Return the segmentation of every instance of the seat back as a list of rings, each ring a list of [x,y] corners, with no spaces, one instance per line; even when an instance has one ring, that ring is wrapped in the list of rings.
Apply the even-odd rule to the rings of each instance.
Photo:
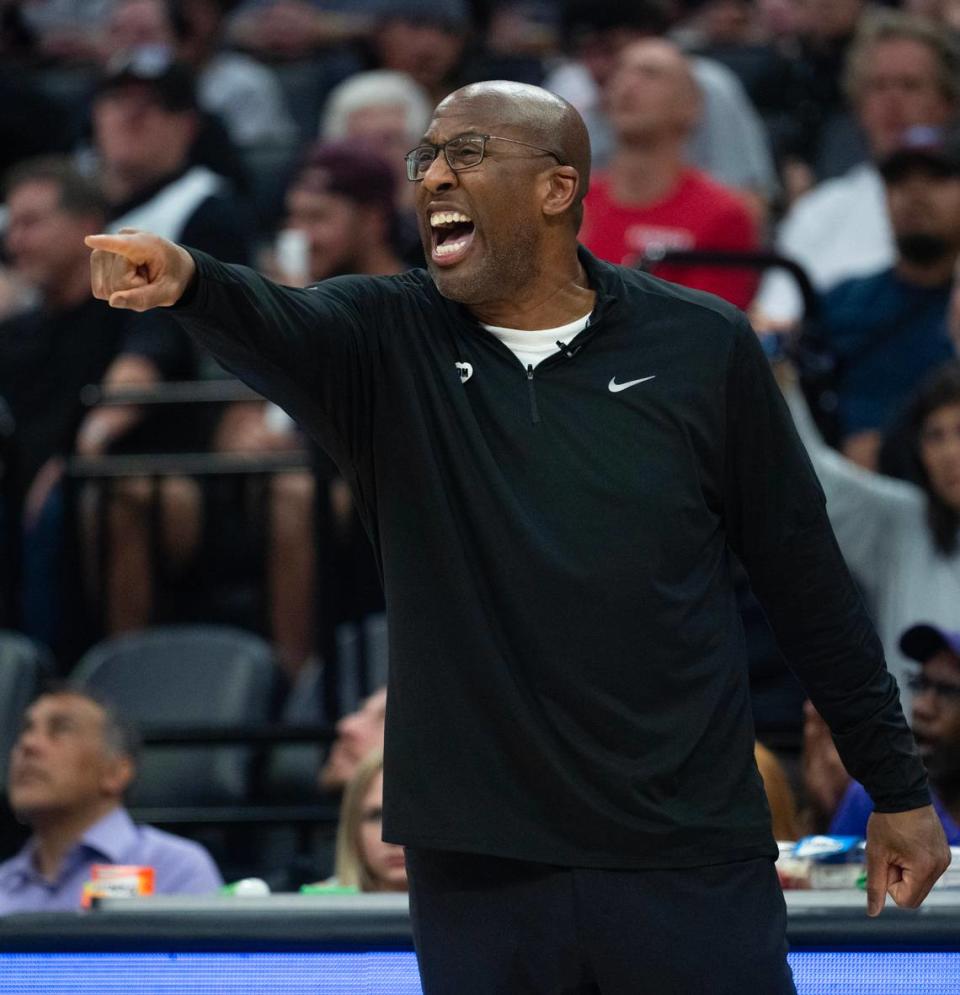
[[[53,674],[53,663],[49,652],[41,645],[18,633],[0,629],[0,785],[5,785],[10,751],[17,736],[20,718],[29,703],[40,689],[43,681]]]
[[[269,722],[275,667],[271,648],[260,638],[247,632],[224,626],[197,625],[160,627],[107,640],[90,649],[76,666],[71,678],[109,698],[124,718],[152,730],[187,725],[212,728]],[[145,748],[136,781],[128,799],[131,805],[150,806],[236,804],[247,800],[252,748],[239,746],[155,747]]]

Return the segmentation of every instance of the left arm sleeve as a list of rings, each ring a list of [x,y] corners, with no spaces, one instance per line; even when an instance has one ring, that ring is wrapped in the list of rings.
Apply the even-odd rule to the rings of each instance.
[[[847,771],[869,791],[878,812],[903,811],[930,803],[926,776],[901,709],[896,683],[887,670],[881,645],[839,549],[826,513],[823,493],[756,337],[745,318],[738,322],[727,375],[724,511],[730,544],[742,561],[787,660],[829,726]]]

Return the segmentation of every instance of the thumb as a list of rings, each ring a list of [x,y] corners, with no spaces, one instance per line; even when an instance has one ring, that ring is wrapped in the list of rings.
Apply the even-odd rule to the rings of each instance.
[[[155,284],[149,284],[143,287],[126,289],[116,291],[110,295],[108,302],[110,307],[121,309],[127,309],[139,312],[145,311],[158,306],[164,306],[169,303],[168,294],[164,292],[164,288],[159,287]]]

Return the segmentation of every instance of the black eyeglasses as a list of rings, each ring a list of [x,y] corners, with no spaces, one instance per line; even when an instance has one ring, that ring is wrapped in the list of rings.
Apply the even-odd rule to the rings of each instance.
[[[941,698],[954,701],[960,700],[960,685],[951,683],[934,681],[921,674],[909,677],[907,683],[912,691],[919,694],[927,691],[931,691]]]
[[[533,149],[542,154],[552,156],[561,165],[565,165],[560,157],[553,151],[518,140],[487,134],[468,134],[455,137],[440,145],[426,144],[419,146],[406,154],[405,158],[408,181],[421,181],[442,150],[446,161],[451,170],[460,171],[477,166],[483,161],[487,142],[492,139],[511,143]]]

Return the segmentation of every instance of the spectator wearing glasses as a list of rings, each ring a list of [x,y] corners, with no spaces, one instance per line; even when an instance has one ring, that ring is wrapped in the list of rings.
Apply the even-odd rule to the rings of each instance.
[[[847,56],[845,82],[848,98],[869,146],[870,159],[853,166],[843,175],[826,180],[796,200],[778,228],[776,250],[804,266],[816,290],[826,291],[847,279],[866,275],[890,266],[895,259],[895,241],[888,214],[883,183],[876,164],[897,148],[905,131],[915,126],[948,127],[960,108],[960,53],[951,34],[924,19],[881,7],[863,20]],[[802,300],[793,279],[773,269],[764,276],[755,304],[761,320],[773,324],[791,324],[802,318]]]
[[[903,632],[900,643],[903,654],[920,664],[920,670],[909,677],[908,682],[913,693],[912,716],[913,731],[930,780],[933,804],[950,845],[960,846],[960,632],[919,623]],[[862,785],[855,781],[848,787],[830,824],[829,831],[834,834],[864,836],[873,805]]]

